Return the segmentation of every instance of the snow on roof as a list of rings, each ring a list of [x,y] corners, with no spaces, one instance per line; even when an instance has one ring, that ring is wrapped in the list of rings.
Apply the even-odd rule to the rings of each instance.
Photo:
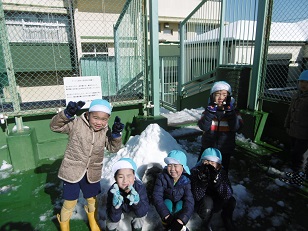
[[[293,23],[274,22],[271,24],[270,41],[304,42],[308,41],[308,19]],[[246,40],[250,41],[255,40],[255,32],[257,24],[257,21],[240,20],[239,21],[233,22],[229,24],[224,27],[224,40]],[[219,28],[212,30],[202,34],[195,37],[194,41],[189,41],[185,44],[191,44],[197,42],[205,42],[205,41],[209,42],[218,41],[219,37]]]
[[[283,23],[279,22],[275,23],[275,22],[271,24],[271,28],[270,41],[289,41],[304,42],[308,41],[308,19],[294,23]]]

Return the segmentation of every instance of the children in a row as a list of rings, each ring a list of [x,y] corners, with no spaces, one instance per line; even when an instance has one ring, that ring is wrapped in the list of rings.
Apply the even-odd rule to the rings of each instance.
[[[221,164],[222,160],[221,154],[219,150],[214,148],[208,148],[203,153],[200,160],[194,168],[190,171],[187,165],[187,159],[185,153],[179,150],[172,150],[164,160],[167,165],[157,177],[153,192],[154,205],[161,219],[164,230],[179,231],[189,230],[186,226],[194,211],[198,214],[203,221],[203,230],[211,230],[211,219],[213,214],[222,210],[221,215],[226,230],[236,230],[232,220],[232,216],[236,203],[229,179]],[[112,231],[117,230],[119,222],[123,213],[127,213],[132,219],[131,225],[133,231],[142,230],[142,226],[145,220],[149,205],[146,189],[136,173],[137,167],[134,161],[129,158],[121,158],[113,167],[114,176],[116,181],[110,188],[108,192],[107,205],[107,230]]]
[[[63,181],[63,194],[64,202],[61,211],[57,216],[61,230],[69,230],[69,221],[76,205],[80,189],[88,203],[85,207],[88,217],[91,230],[100,230],[96,220],[97,206],[96,197],[101,191],[100,183],[104,153],[104,148],[112,152],[117,152],[121,146],[121,133],[124,127],[119,117],[116,117],[112,128],[107,125],[111,114],[112,108],[109,102],[101,99],[92,100],[88,111],[75,118],[76,113],[84,106],[84,102],[69,102],[65,110],[59,113],[52,118],[50,125],[52,131],[68,134],[69,140],[58,175]],[[154,204],[161,218],[165,228],[173,231],[186,229],[186,225],[194,210],[194,202],[200,200],[200,185],[204,185],[203,193],[213,188],[225,189],[230,186],[220,186],[229,182],[224,181],[220,182],[215,180],[215,187],[208,187],[213,182],[208,179],[208,183],[204,184],[204,178],[194,176],[196,170],[192,171],[192,177],[186,163],[186,156],[182,151],[173,150],[165,160],[167,165],[163,172],[158,176],[153,193]],[[148,201],[145,188],[136,175],[136,167],[133,161],[129,159],[123,159],[114,168],[114,175],[116,182],[109,190],[107,210],[108,214],[107,225],[108,230],[115,230],[123,212],[130,212],[135,214],[132,224],[133,230],[141,230],[143,222],[148,210]],[[221,157],[215,170],[216,177],[220,177],[221,165]],[[230,101],[227,108],[232,106]],[[224,89],[217,88],[217,92]],[[220,96],[216,99],[220,100]]]

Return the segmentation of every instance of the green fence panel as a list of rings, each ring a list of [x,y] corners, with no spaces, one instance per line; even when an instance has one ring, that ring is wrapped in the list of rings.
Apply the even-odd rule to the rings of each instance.
[[[10,48],[13,60],[14,70],[17,72],[25,72],[48,71],[66,71],[64,70],[71,71],[72,69],[72,65],[70,57],[70,49],[68,44],[54,44],[56,45],[50,44],[11,44]]]
[[[124,100],[136,100],[144,99],[145,95],[144,93],[146,77],[146,65],[145,48],[146,44],[144,31],[145,27],[143,18],[145,13],[144,2],[139,0],[128,0],[124,6],[122,11],[114,27],[115,51],[115,64],[116,70],[115,74],[117,90],[117,97]]]
[[[116,93],[115,76],[115,66],[114,59],[113,57],[111,58],[82,58],[81,60],[82,76],[99,76],[101,77],[102,85],[102,92],[103,96],[115,95]]]

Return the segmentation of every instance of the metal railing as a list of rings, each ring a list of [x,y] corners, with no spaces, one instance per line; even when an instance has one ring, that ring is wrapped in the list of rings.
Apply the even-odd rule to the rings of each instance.
[[[236,82],[233,79],[238,77],[230,76],[217,76],[224,72],[218,71],[221,67],[228,68],[228,65],[232,70],[236,66],[240,67],[251,66],[253,61],[253,55],[255,31],[256,27],[257,0],[244,1],[240,0],[234,0],[232,1],[202,1],[195,9],[181,24],[181,76],[179,80],[179,95],[182,97],[187,97],[209,89],[214,81],[218,79],[227,81],[231,83]],[[201,26],[204,30],[199,34]],[[236,86],[231,86],[233,87],[236,92]],[[199,33],[191,33],[196,31]]]
[[[160,57],[160,103],[161,103],[163,107],[170,108],[171,110],[175,110],[176,108],[176,104],[178,93],[178,88],[177,90],[178,85],[179,71],[179,65],[180,57],[176,56],[172,56],[168,57]]]

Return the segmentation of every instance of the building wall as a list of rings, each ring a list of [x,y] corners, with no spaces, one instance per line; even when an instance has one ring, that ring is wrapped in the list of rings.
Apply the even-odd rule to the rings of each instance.
[[[22,0],[24,1],[16,0],[2,0],[4,10],[18,11],[27,12],[31,12],[52,13],[56,13],[67,14],[67,10],[63,7],[67,7],[66,2],[67,1],[60,0],[56,0],[48,1],[47,5],[45,1],[35,0]]]
[[[187,17],[192,11],[201,1],[202,0],[188,0],[190,1],[184,0],[158,0],[158,11],[159,17],[164,18],[173,18],[173,19],[177,18],[179,19]]]
[[[72,6],[74,9],[75,35],[77,50],[78,60],[83,56],[82,43],[99,43],[107,45],[106,55],[113,56],[114,54],[113,28],[125,4],[126,0],[119,0],[115,1],[111,0],[74,0]],[[159,38],[160,42],[179,42],[179,28],[180,22],[184,20],[198,4],[200,4],[201,0],[158,0],[159,28]],[[26,0],[21,3],[17,0],[4,0],[4,11],[14,11],[38,13],[43,13],[60,14],[69,16],[69,7],[66,1],[60,0],[49,1],[41,0]],[[209,1],[205,4],[206,14],[208,22],[213,21],[219,20],[220,3]],[[190,36],[194,36],[197,30],[195,26],[191,26],[186,33]],[[75,39],[70,35],[66,35],[63,31],[63,35],[69,38],[57,42],[66,42],[70,39]],[[66,27],[71,26],[66,22],[61,22],[60,26]],[[16,33],[15,27],[10,34],[16,41],[16,36],[11,33]],[[10,39],[11,43],[14,40]]]
[[[82,57],[81,43],[108,43],[108,55],[110,56],[114,55],[113,32],[113,26],[116,22],[121,11],[125,1],[104,1],[104,5],[101,0],[89,0],[85,1],[77,1],[75,12],[76,32],[76,36],[78,52],[78,57]],[[202,0],[158,0],[158,6],[159,30],[158,34],[160,43],[169,42],[179,42],[180,37],[179,32],[179,28],[180,22],[184,20],[201,1]],[[206,15],[208,16],[208,22],[215,21],[216,23],[219,18],[220,4],[221,3],[209,1],[207,2],[205,8],[209,10]],[[193,36],[196,32],[196,27],[191,27],[187,33]]]

